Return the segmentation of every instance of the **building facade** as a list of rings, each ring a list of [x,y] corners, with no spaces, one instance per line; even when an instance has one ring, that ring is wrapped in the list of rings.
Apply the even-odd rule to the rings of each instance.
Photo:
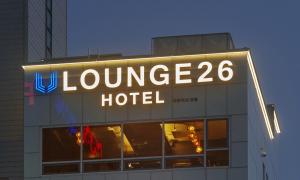
[[[33,63],[23,66],[25,84],[34,84],[32,93],[24,94],[24,179],[42,179],[49,180],[64,179],[138,180],[142,179],[161,180],[180,180],[184,179],[195,180],[277,180],[276,153],[277,137],[280,132],[275,105],[267,105],[263,96],[249,49],[235,49],[230,35],[226,33],[217,34],[165,37],[154,38],[152,44],[152,56],[125,57],[116,55],[64,58],[45,62]]]
[[[66,0],[2,0],[0,3],[0,47],[0,67],[1,71],[0,110],[1,117],[0,122],[0,179],[23,179],[24,175],[24,145],[23,141],[24,137],[23,131],[24,127],[23,118],[23,88],[28,89],[33,88],[31,84],[24,84],[23,78],[22,65],[28,62],[38,62],[44,59],[48,59],[51,57],[59,57],[66,56],[66,29],[66,7],[67,9]]]

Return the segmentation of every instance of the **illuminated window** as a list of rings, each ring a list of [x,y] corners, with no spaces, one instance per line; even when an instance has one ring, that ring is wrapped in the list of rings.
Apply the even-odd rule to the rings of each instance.
[[[70,164],[49,164],[43,165],[43,174],[47,175],[50,174],[56,174],[73,173],[79,173],[80,171],[80,164],[78,163],[74,163]]]
[[[229,166],[228,130],[227,119],[210,119],[208,120],[183,120],[163,122],[130,123],[114,125],[105,125],[74,127],[48,128],[43,129],[42,169],[44,174],[83,173],[92,172],[123,171],[149,169],[202,167],[225,166]]]
[[[81,130],[77,127],[72,127],[70,128],[55,128],[43,129],[43,142],[42,146],[43,146],[42,156],[43,164],[43,174],[50,174],[71,173],[75,173],[80,172],[80,143],[76,135]],[[73,161],[72,163],[58,163],[64,161],[62,162]],[[77,160],[79,162],[73,162]]]
[[[110,161],[108,162],[88,162],[84,163],[84,172],[93,172],[110,171],[115,171],[120,170],[120,161]]]
[[[80,132],[80,128],[74,127],[76,128],[51,128],[43,129],[43,162],[67,161],[73,161],[80,160],[80,143],[78,142],[78,138],[76,137],[76,133]]]
[[[162,124],[160,123],[132,123],[128,124],[124,124],[124,143],[123,147],[124,151],[124,157],[142,157],[157,156],[161,156],[162,154]]]
[[[229,161],[228,140],[228,133],[227,120],[223,119],[218,119],[216,120],[208,120],[207,123],[207,149],[206,158],[207,162],[206,166],[210,167],[211,166],[228,166]]]
[[[228,139],[227,124],[227,120],[208,120],[207,123],[207,139],[208,137],[207,144],[207,148],[210,149],[223,148],[227,148],[228,146]]]
[[[120,158],[121,156],[121,126],[119,125],[110,125],[108,126],[84,126],[83,129],[82,137],[83,149],[83,158],[84,160],[95,159],[107,159]]]
[[[229,157],[228,150],[220,150],[216,151],[208,151],[207,154],[207,164],[205,164],[209,167],[216,166],[228,166],[229,161],[228,159]]]
[[[197,121],[175,122],[169,122],[164,124],[165,146],[165,154],[169,156],[172,155],[182,155],[199,154],[203,154],[204,150],[204,128],[203,121],[199,120],[201,121]]]
[[[146,169],[160,169],[161,167],[161,159],[143,159],[141,160],[128,160],[124,161],[124,170],[129,170]]]
[[[181,158],[167,158],[166,161],[166,168],[180,168],[197,167],[203,167],[204,165],[203,157],[183,157]]]

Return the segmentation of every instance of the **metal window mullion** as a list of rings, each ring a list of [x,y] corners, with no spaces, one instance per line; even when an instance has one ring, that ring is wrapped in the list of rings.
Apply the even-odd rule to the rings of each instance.
[[[121,171],[123,171],[124,167],[124,123],[121,123],[121,143],[120,141],[121,145],[121,149],[120,147],[121,151],[121,164],[120,162],[121,167]]]
[[[165,167],[165,131],[164,130],[165,126],[164,128],[165,124],[163,120],[162,125],[162,134],[161,132],[162,136],[162,155],[161,162],[162,160],[161,164],[161,168],[164,169]]]
[[[220,151],[229,150],[229,148],[225,147],[227,148],[224,147],[222,148],[214,148],[206,150],[208,151]]]
[[[175,155],[165,156],[166,159],[171,158],[187,158],[192,157],[190,158],[197,157],[204,157],[204,154],[188,154],[186,155]]]
[[[204,142],[203,140],[204,144],[204,167],[207,167],[207,162],[206,164],[207,156],[207,131],[208,133],[207,128],[207,119],[202,120],[205,122],[203,122],[204,124]]]
[[[149,160],[154,159],[161,159],[162,156],[150,156],[146,157],[132,157],[124,158],[124,160],[148,160],[151,159]]]
[[[80,173],[83,173],[83,135],[82,137],[83,133],[83,128],[84,127],[80,126],[80,130],[81,136],[80,137],[81,141],[80,146]]]
[[[120,161],[120,158],[113,158],[109,159],[95,159],[83,160],[83,163],[88,162],[109,162]]]
[[[80,160],[76,160],[72,161],[60,161],[46,162],[42,162],[43,165],[47,165],[58,164],[69,164],[80,163]]]

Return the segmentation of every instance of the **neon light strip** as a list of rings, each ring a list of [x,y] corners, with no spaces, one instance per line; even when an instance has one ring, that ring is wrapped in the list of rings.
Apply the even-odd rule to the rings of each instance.
[[[50,81],[50,85],[48,87],[48,92],[47,90],[48,93],[54,91],[57,86],[57,72],[52,72],[51,75]]]
[[[274,111],[274,119],[275,129],[277,134],[281,133],[281,132],[278,122],[277,116],[275,110]]]
[[[35,74],[36,76],[35,82],[36,90],[40,91],[41,93],[45,93],[46,90],[42,83],[42,78],[40,74],[41,73],[37,73]]]
[[[250,52],[249,50],[247,54],[247,59],[250,70],[254,84],[258,98],[260,105],[264,118],[265,123],[267,128],[270,139],[274,139],[274,136],[271,127],[269,118],[267,112],[265,104],[261,90],[259,84],[255,69],[253,63]]]

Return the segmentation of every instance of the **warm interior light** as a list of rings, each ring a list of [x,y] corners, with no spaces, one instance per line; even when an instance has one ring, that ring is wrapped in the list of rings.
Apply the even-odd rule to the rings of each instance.
[[[190,138],[194,138],[195,136],[192,132],[189,136]]]
[[[80,132],[77,132],[76,135],[77,138],[80,138],[81,134]]]
[[[79,132],[78,131],[75,135],[77,139],[76,142],[77,145],[80,145],[81,143],[81,133]]]
[[[197,153],[201,153],[203,150],[204,149],[200,146],[197,146],[196,151]]]
[[[188,129],[190,131],[194,131],[195,129],[195,127],[193,126],[189,126]]]
[[[77,139],[76,143],[79,145],[81,144],[81,139]]]

